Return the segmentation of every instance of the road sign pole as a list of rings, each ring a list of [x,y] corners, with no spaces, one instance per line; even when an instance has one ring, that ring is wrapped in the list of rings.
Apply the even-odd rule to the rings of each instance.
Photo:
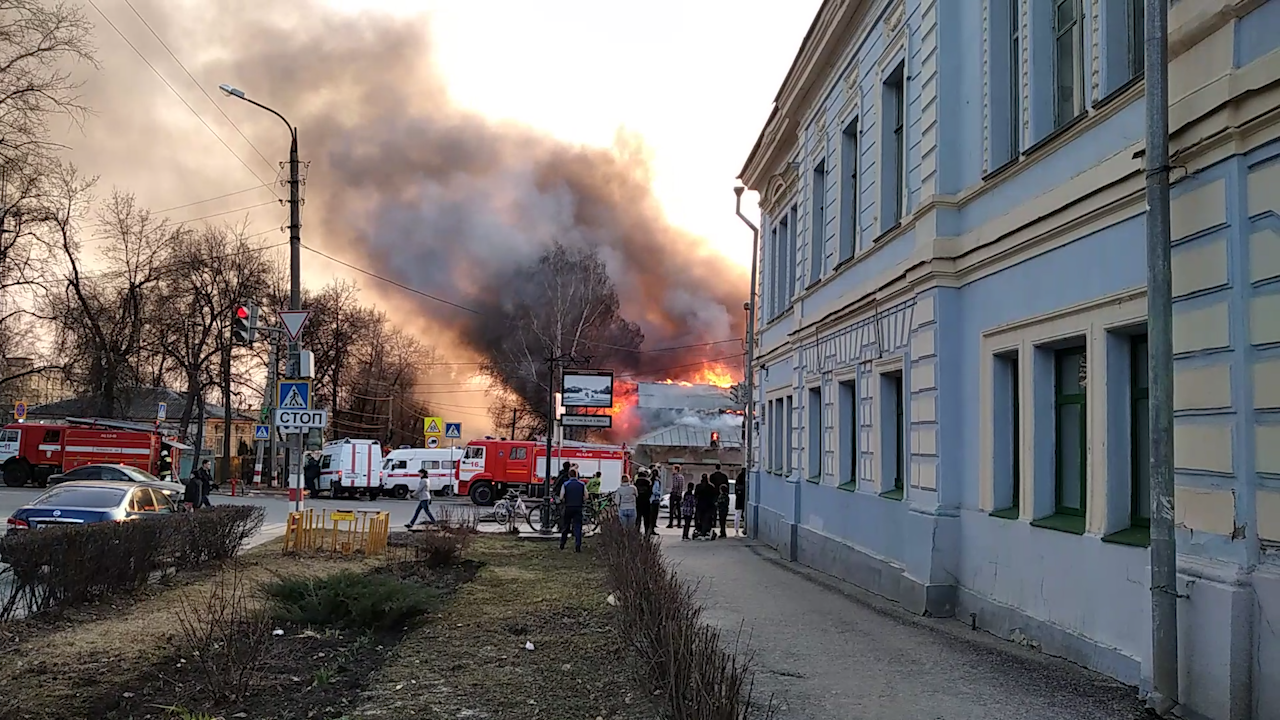
[[[291,478],[290,495],[294,499],[294,512],[302,512],[303,508],[304,487],[303,478],[303,465],[301,459],[303,448],[303,433],[299,432],[292,435],[293,449],[291,453]]]

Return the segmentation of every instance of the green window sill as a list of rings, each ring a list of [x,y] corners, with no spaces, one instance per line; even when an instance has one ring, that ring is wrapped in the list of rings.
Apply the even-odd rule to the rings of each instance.
[[[1019,508],[1015,506],[993,511],[989,513],[990,516],[1003,519],[1012,520],[1016,520],[1020,519],[1020,515]]]
[[[1146,526],[1131,526],[1131,527],[1106,535],[1101,538],[1103,542],[1147,548],[1150,544],[1150,528]]]
[[[1056,514],[1034,520],[1030,524],[1034,527],[1069,533],[1077,535],[1083,535],[1085,531],[1085,517],[1063,514]]]
[[[853,481],[849,481],[841,484],[837,486],[837,489],[844,490],[850,492],[856,492],[858,486],[857,482]]]
[[[885,492],[880,493],[879,497],[887,499],[900,501],[904,499],[904,490],[901,488],[895,488]]]
[[[812,483],[817,484],[821,484],[821,476],[814,476],[806,478],[806,481]]]

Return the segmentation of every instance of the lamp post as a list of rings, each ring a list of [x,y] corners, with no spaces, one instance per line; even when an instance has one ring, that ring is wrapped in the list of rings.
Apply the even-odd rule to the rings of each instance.
[[[301,310],[300,299],[300,188],[297,129],[279,112],[248,97],[244,91],[228,84],[222,84],[218,87],[225,95],[240,99],[274,115],[282,121],[289,130],[291,139],[289,160],[290,252],[290,310],[296,311]],[[290,494],[295,503],[295,508],[301,510],[302,485],[301,474],[302,433],[296,433],[291,448],[289,461],[291,479]],[[290,339],[288,349],[287,378],[298,378],[301,370],[299,358],[301,332],[298,337]]]

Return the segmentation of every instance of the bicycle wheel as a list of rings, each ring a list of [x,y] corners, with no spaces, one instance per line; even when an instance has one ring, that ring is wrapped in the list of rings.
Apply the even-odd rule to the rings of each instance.
[[[501,525],[507,525],[509,521],[509,517],[511,513],[510,505],[505,501],[500,501],[493,506],[493,518],[495,522]]]
[[[542,532],[541,519],[542,506],[538,505],[530,508],[526,516],[526,522],[529,528],[534,532]],[[553,522],[552,527],[555,527]]]
[[[584,533],[596,533],[599,529],[602,511],[600,508],[593,506],[587,506],[584,510]]]

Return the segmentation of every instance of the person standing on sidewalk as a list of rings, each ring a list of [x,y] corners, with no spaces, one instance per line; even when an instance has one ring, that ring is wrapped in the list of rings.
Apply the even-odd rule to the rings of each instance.
[[[680,520],[681,514],[680,503],[684,487],[686,483],[685,479],[681,471],[683,466],[677,465],[673,465],[672,470],[669,503],[669,521],[668,528],[672,528],[678,525]]]
[[[708,535],[714,540],[714,518],[715,508],[718,492],[713,484],[709,482],[708,477],[704,474],[694,492],[695,498],[695,539]]]
[[[430,507],[431,497],[429,478],[428,472],[425,468],[420,471],[420,481],[414,493],[414,497],[419,501],[411,520],[404,527],[411,529],[416,524],[420,513],[425,512],[427,521],[431,524],[435,524],[436,520],[433,515]]]
[[[636,529],[644,531],[650,524],[650,517],[648,511],[650,505],[652,490],[652,484],[646,469],[642,468],[637,475],[635,482],[635,486],[637,493],[637,514]]]
[[[561,487],[560,496],[562,507],[560,550],[565,549],[568,536],[571,528],[575,539],[575,552],[581,552],[583,533],[583,514],[586,497],[586,485],[577,477],[575,472]]]
[[[746,493],[746,473],[745,468],[739,470],[735,481],[734,492],[735,500],[734,509],[735,534],[742,535],[745,527]]]
[[[651,487],[650,504],[642,510],[647,513],[648,519],[647,525],[649,534],[654,536],[658,535],[656,528],[659,515],[663,489],[662,482],[659,475],[656,471],[657,466],[654,465],[655,472],[652,476]]]
[[[717,499],[717,511],[719,519],[719,538],[727,538],[726,523],[730,505],[730,501],[729,486],[726,484],[720,486],[720,493]]]
[[[618,509],[618,518],[623,528],[628,529],[634,526],[636,518],[637,491],[631,483],[630,476],[622,475],[620,488],[615,493],[615,499]]]
[[[688,483],[685,491],[682,496],[679,504],[683,521],[682,530],[682,540],[690,540],[690,527],[693,521],[696,510],[696,506],[695,487],[693,483]]]

